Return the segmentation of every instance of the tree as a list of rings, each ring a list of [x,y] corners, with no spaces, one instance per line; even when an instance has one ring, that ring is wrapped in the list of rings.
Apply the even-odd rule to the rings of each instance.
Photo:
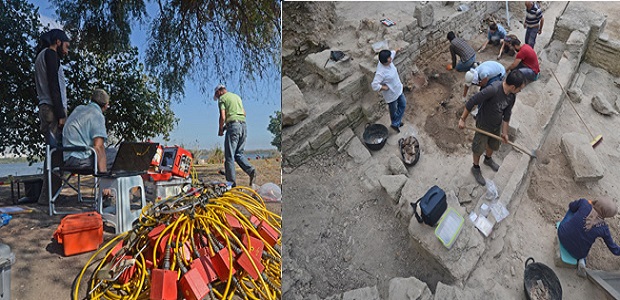
[[[270,120],[268,127],[268,129],[274,136],[273,140],[271,141],[271,145],[277,147],[278,151],[281,151],[281,119],[282,121],[281,111],[275,111],[273,116],[269,116]]]
[[[36,108],[36,92],[34,80],[34,68],[33,59],[35,55],[34,47],[30,43],[38,38],[40,23],[38,13],[34,6],[23,0],[0,0],[0,42],[2,46],[0,52],[0,154],[8,150],[14,154],[19,154],[23,151],[27,153],[40,153],[42,138],[38,128],[39,124]]]
[[[99,87],[106,89],[110,95],[111,108],[105,114],[108,133],[112,140],[143,140],[161,134],[165,140],[177,121],[170,107],[170,99],[161,98],[161,83],[155,78],[147,76],[144,72],[144,66],[138,62],[137,48],[123,47],[116,52],[100,53],[87,50],[78,33],[74,33],[68,57],[64,59],[69,111],[81,104],[88,103],[92,89]],[[34,84],[34,61],[36,54],[33,46],[41,33],[38,10],[23,0],[0,0],[0,40],[3,46],[0,55],[2,66],[0,70],[0,98],[2,102],[0,109],[0,152],[9,149],[12,153],[26,155],[31,163],[44,155],[43,138],[40,132],[37,110],[36,90]]]
[[[149,25],[150,35],[146,57],[147,70],[162,81],[162,89],[168,97],[184,95],[184,83],[188,79],[204,84],[200,87],[205,92],[211,93],[211,88],[203,85],[213,78],[230,79],[241,74],[240,81],[251,80],[257,77],[280,79],[280,20],[281,2],[277,0],[213,0],[203,1],[181,0],[159,0],[152,5],[157,10]],[[101,53],[121,49],[129,44],[132,24],[144,24],[148,21],[147,6],[144,0],[128,1],[105,0],[95,1],[67,0],[51,0],[57,7],[56,12],[67,28],[79,31],[88,50]]]

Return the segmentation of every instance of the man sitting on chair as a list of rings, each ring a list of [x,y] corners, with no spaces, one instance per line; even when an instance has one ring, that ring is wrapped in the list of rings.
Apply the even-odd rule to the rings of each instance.
[[[103,113],[106,112],[109,106],[109,95],[102,89],[95,89],[92,94],[90,104],[77,106],[67,119],[63,131],[63,147],[81,146],[86,147],[93,147],[97,155],[97,169],[98,173],[106,173],[111,166],[115,158],[117,150],[116,148],[105,148],[104,144],[107,139],[107,134],[105,124],[105,119]],[[94,159],[91,152],[78,152],[66,151],[64,155],[65,166],[68,167],[84,169],[92,169],[94,164]]]

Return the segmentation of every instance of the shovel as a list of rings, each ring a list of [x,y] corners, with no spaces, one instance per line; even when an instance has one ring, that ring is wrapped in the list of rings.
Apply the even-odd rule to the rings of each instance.
[[[525,154],[526,154],[533,158],[537,158],[536,154],[537,150],[528,151],[525,148],[510,141],[508,141],[508,144],[516,148]],[[504,140],[500,137],[496,135],[478,128],[476,127],[466,126],[465,128],[472,130],[490,137],[494,138],[498,140],[502,141]]]

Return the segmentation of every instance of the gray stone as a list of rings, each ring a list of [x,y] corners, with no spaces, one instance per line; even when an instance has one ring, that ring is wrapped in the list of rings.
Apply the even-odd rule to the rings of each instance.
[[[387,175],[389,171],[387,169],[385,165],[377,163],[375,160],[370,160],[362,166],[363,174],[362,179],[362,183],[367,187],[369,191],[373,191],[381,188],[381,183],[380,185],[379,178],[383,175]]]
[[[364,116],[363,111],[361,106],[356,104],[349,108],[345,113],[349,122],[353,124],[357,125],[357,122]]]
[[[337,117],[332,120],[328,123],[328,127],[331,131],[333,135],[336,135],[348,126],[349,122],[348,118],[344,115],[338,115]]]
[[[440,280],[437,284],[434,297],[435,300],[457,299],[456,294],[456,288],[452,286],[444,284]]]
[[[616,98],[614,102],[614,106],[617,111],[620,111],[620,98],[617,94],[616,97]]]
[[[620,88],[620,78],[615,78],[614,81],[614,85],[615,83],[616,87]]]
[[[296,124],[308,117],[308,107],[300,90],[294,82],[289,78],[285,76],[282,80],[283,81],[282,100],[282,126],[291,126]]]
[[[343,152],[342,151],[349,143],[355,136],[355,135],[351,128],[345,128],[337,137],[335,142],[339,152]]]
[[[381,300],[376,286],[372,286],[374,287],[367,287],[349,291],[344,293],[343,296],[342,300]]]
[[[408,278],[392,278],[389,282],[389,293],[388,300],[432,300],[433,296],[431,292],[426,283],[423,282],[414,277]]]
[[[376,61],[366,61],[359,63],[359,65],[360,69],[364,75],[368,78],[374,78],[374,74],[375,74],[378,62]],[[370,83],[367,84],[370,86]]]
[[[370,159],[372,157],[369,151],[362,143],[359,138],[353,138],[350,142],[348,147],[347,148],[347,152],[354,160],[357,164],[363,163]]]
[[[603,95],[599,94],[596,95],[592,97],[592,106],[595,110],[601,114],[606,115],[617,115],[618,113],[609,102],[610,101],[607,101]]]
[[[380,183],[387,193],[390,198],[394,203],[398,202],[403,187],[408,179],[406,176],[401,174],[402,175],[382,175],[379,179]]]
[[[579,58],[587,45],[587,35],[580,31],[573,31],[570,35],[566,43],[566,48],[569,52],[577,54]]]
[[[575,103],[581,103],[582,100],[584,95],[581,89],[574,88],[570,88],[567,92],[567,93],[569,96],[569,100]]]
[[[403,175],[408,175],[408,171],[403,162],[402,159],[395,155],[392,155],[389,160],[389,169],[393,175],[398,175],[402,174]]]
[[[418,20],[418,23],[421,28],[425,28],[432,24],[434,20],[434,10],[431,4],[424,4],[420,5],[416,5],[414,12],[413,17]]]
[[[603,166],[600,162],[596,153],[590,144],[590,140],[587,135],[571,132],[562,135],[561,144],[562,151],[568,160],[574,175],[574,180],[578,182],[599,181],[603,176],[604,170]]]
[[[333,135],[328,127],[324,127],[326,128],[321,129],[317,135],[312,139],[309,142],[311,147],[316,150],[320,149],[323,145],[327,144],[331,139]]]
[[[306,58],[305,62],[311,70],[320,75],[327,81],[331,83],[336,83],[340,82],[352,74],[355,70],[350,58],[349,59],[345,58],[336,62],[330,59],[330,54],[332,50],[328,49],[318,53],[309,54]]]
[[[477,184],[471,184],[473,185],[469,185],[462,187],[461,186],[458,190],[458,200],[460,204],[470,203],[471,202],[475,200],[477,201],[484,192],[485,190],[484,188]]]
[[[300,147],[291,151],[286,152],[285,156],[284,156],[287,162],[292,166],[297,166],[304,162],[304,161],[312,155],[313,151],[308,142],[304,142]]]
[[[337,295],[333,295],[326,298],[323,300],[342,300],[342,294],[335,294]]]
[[[337,88],[338,94],[341,98],[348,97],[356,97],[361,94],[367,91],[370,85],[366,82],[364,74],[361,72],[356,72],[338,84]]]

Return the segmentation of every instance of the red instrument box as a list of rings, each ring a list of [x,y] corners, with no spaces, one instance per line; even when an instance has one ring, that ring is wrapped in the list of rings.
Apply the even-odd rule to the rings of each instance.
[[[163,155],[160,166],[160,170],[163,172],[171,172],[173,176],[188,178],[190,174],[190,169],[192,165],[193,161],[193,157],[191,153],[187,150],[181,147],[176,146],[172,147],[165,147],[163,151]]]
[[[88,212],[84,213],[69,215],[63,218],[58,228],[54,233],[54,237],[63,247],[65,256],[70,256],[76,254],[92,251],[97,249],[103,241],[103,223],[101,215],[96,212]]]

